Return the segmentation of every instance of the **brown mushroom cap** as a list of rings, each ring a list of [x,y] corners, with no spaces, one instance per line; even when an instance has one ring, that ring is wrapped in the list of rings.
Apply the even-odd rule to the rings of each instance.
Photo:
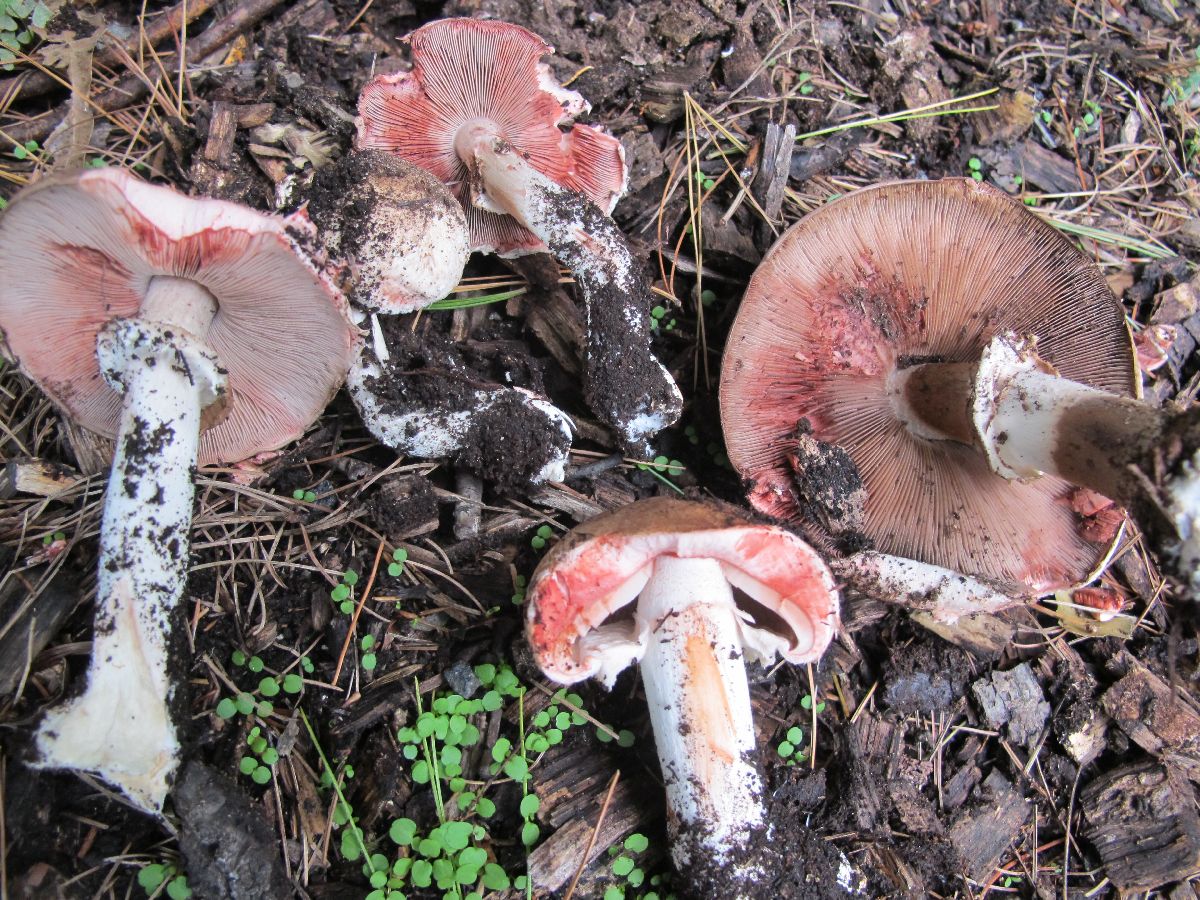
[[[511,23],[460,18],[433,21],[407,36],[412,52],[412,71],[376,76],[359,95],[358,148],[391,151],[431,172],[452,188],[466,211],[473,250],[493,251],[505,257],[544,250],[544,244],[511,217],[477,209],[472,202],[467,168],[455,151],[455,137],[461,127],[482,120],[495,127],[496,135],[511,144],[532,167],[559,184],[582,193],[609,214],[625,187],[626,171],[621,143],[596,127],[567,124],[589,107],[579,94],[557,87],[541,59],[553,49],[534,33]]]
[[[173,276],[198,282],[216,299],[218,309],[207,334],[200,336],[228,372],[229,400],[224,418],[200,436],[199,464],[236,461],[294,440],[317,417],[343,380],[358,342],[344,301],[295,244],[293,233],[305,225],[221,201],[189,198],[169,188],[143,183],[122,169],[108,168],[45,180],[21,193],[0,219],[0,327],[8,354],[81,426],[108,437],[117,434],[122,400],[101,375],[96,356],[96,334],[113,318],[137,316],[149,282],[156,276]]]
[[[596,659],[579,659],[579,638],[635,599],[655,558],[662,555],[717,560],[733,586],[743,589],[781,621],[754,625],[785,632],[784,657],[793,662],[810,662],[823,654],[837,626],[838,600],[832,576],[818,554],[797,536],[781,528],[753,523],[730,511],[707,504],[663,498],[640,501],[578,525],[542,559],[529,585],[527,631],[532,649],[545,673],[564,683],[589,677],[601,667]]]
[[[888,392],[889,376],[900,368],[924,362],[974,362],[991,337],[1007,331],[1037,336],[1039,352],[1063,377],[1124,396],[1135,392],[1137,372],[1124,314],[1095,265],[1054,228],[999,191],[967,179],[885,184],[845,196],[800,220],[776,243],[753,276],[726,345],[720,391],[722,420],[730,461],[750,482],[751,502],[764,513],[793,522],[803,517],[794,463],[798,424],[806,423],[813,442],[845,451],[861,477],[866,503],[856,524],[878,550],[1029,588],[1057,588],[1084,578],[1104,551],[1080,537],[1067,483],[1047,476],[1028,483],[1010,482],[992,473],[983,454],[960,443],[917,438],[897,415]]]

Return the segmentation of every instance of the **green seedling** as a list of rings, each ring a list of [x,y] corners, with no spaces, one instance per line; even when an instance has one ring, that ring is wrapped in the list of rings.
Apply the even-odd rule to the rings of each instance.
[[[49,546],[54,543],[66,540],[66,534],[61,531],[57,531],[52,534],[48,534],[43,537],[43,546]]]
[[[797,83],[799,87],[799,91],[801,95],[808,95],[813,92],[814,86],[810,83],[812,79],[811,73],[806,72],[802,72],[798,74]]]
[[[518,574],[514,578],[514,592],[511,599],[514,605],[522,605],[525,601],[526,596],[527,580],[525,576]]]
[[[786,731],[785,739],[777,745],[777,753],[789,766],[793,766],[808,759],[808,754],[806,750],[800,749],[804,739],[804,730],[798,726],[793,726]]]
[[[651,845],[645,834],[635,833],[628,836],[620,846],[615,845],[608,848],[609,866],[612,875],[622,881],[609,885],[605,890],[603,897],[637,898],[658,900],[661,896],[660,892],[667,884],[668,875],[662,874],[648,875],[639,858]],[[664,895],[674,900],[674,894]]]
[[[250,752],[239,760],[239,771],[243,774],[249,776],[254,783],[261,786],[267,784],[271,779],[273,767],[278,763],[280,757],[277,749],[271,746],[265,734],[259,726],[254,726],[248,734],[246,741]]]
[[[683,491],[665,476],[682,474],[686,467],[680,460],[670,459],[665,456],[659,456],[647,463],[637,463],[636,465],[639,470],[648,472],[668,487],[682,495]]]
[[[186,900],[192,896],[192,891],[188,885],[186,876],[173,862],[149,864],[140,869],[137,876],[137,881],[149,897],[158,894],[174,900]]]
[[[545,548],[548,542],[553,536],[553,530],[551,526],[543,524],[536,531],[530,542],[532,548],[539,551]]]
[[[0,65],[6,70],[11,70],[26,46],[32,43],[34,36],[32,29],[40,29],[45,27],[52,17],[52,12],[47,5],[39,0],[0,0]]]
[[[358,583],[359,577],[357,572],[353,570],[348,570],[342,575],[340,583],[331,590],[330,595],[332,600],[343,614],[349,615],[353,613],[355,605],[352,595],[354,586]]]
[[[668,312],[666,308],[660,305],[657,305],[651,309],[651,329],[656,332],[660,329],[667,331],[673,330],[677,324],[677,320],[673,317],[668,317]]]
[[[806,710],[813,710],[814,698],[811,693],[803,697],[800,702],[801,707]],[[823,701],[817,701],[815,711],[818,715],[826,710],[826,703]]]
[[[387,568],[387,572],[391,577],[398,578],[403,574],[408,557],[408,551],[403,548],[396,548],[392,554],[392,559]]]
[[[704,192],[712,191],[715,186],[715,181],[703,172],[698,169],[695,174],[697,183],[698,183]]]
[[[292,492],[293,499],[309,503],[314,503],[318,497],[313,490],[297,489]]]
[[[368,634],[363,637],[360,642],[360,646],[362,653],[360,662],[363,669],[369,672],[375,670],[377,663],[377,658],[373,650],[376,642],[374,636]]]

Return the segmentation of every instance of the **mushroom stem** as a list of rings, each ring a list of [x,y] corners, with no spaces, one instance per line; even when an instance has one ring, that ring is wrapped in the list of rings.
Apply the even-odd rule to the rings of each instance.
[[[986,455],[994,472],[1008,479],[1030,479],[1048,473],[1080,486],[1090,488],[1129,507],[1141,525],[1177,564],[1181,580],[1196,592],[1200,586],[1200,408],[1184,412],[1159,410],[1137,400],[1101,391],[1061,377],[1037,355],[1032,342],[1007,334],[995,337],[984,350],[978,363],[928,363],[901,370],[892,378],[891,393],[897,412],[912,432],[926,438],[953,440],[973,445]]]
[[[581,194],[562,187],[529,165],[507,142],[495,136],[492,130],[476,122],[463,127],[456,139],[455,148],[472,173],[474,205],[490,211],[510,214],[537,237],[572,271],[585,302],[587,335],[585,358],[585,395],[590,407],[616,431],[628,452],[649,456],[649,438],[675,421],[682,410],[682,397],[671,376],[650,351],[649,290],[618,227],[597,206]]]
[[[159,321],[142,318],[112,320],[99,334],[96,347],[102,374],[124,396],[121,420],[102,518],[96,625],[85,693],[48,713],[36,734],[41,766],[92,771],[122,790],[139,808],[159,814],[179,758],[179,745],[168,707],[173,691],[168,668],[168,644],[173,612],[185,591],[196,460],[202,412],[223,395],[225,378],[214,355],[188,331],[210,322],[213,308],[183,280],[170,278],[152,286],[151,293],[192,293],[178,324],[157,300],[146,302]]]
[[[730,588],[717,561],[664,556],[655,561],[653,574],[641,593],[637,613],[640,629],[649,633],[641,669],[666,790],[672,834],[672,854],[677,870],[710,896],[743,897],[771,870],[762,857],[769,831],[763,801],[763,785],[755,763],[755,735],[743,658],[740,617]]]
[[[872,551],[860,551],[844,558],[831,560],[830,567],[843,582],[861,593],[884,602],[899,604],[907,608],[926,611],[938,622],[953,623],[962,616],[978,613],[992,613],[1029,601],[1027,596],[1014,596],[1000,586],[935,565]]]

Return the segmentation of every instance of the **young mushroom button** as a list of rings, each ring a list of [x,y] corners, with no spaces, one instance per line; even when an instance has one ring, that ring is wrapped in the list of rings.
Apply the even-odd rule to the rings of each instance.
[[[782,865],[764,809],[743,655],[769,662],[778,653],[792,663],[810,662],[822,656],[838,625],[838,600],[831,574],[817,554],[800,539],[780,528],[753,524],[730,512],[705,504],[663,498],[638,502],[578,526],[542,560],[529,586],[527,635],[538,663],[548,677],[567,684],[593,676],[611,686],[618,672],[639,659],[667,795],[675,866],[697,896],[751,897],[756,885],[769,884]],[[735,589],[755,602],[742,606],[735,598]]]
[[[1139,378],[1123,313],[1098,269],[1055,229],[1001,192],[965,179],[880,185],[843,197],[799,221],[769,252],[751,281],[726,345],[720,392],[723,426],[731,462],[751,484],[751,502],[764,513],[791,521],[807,520],[845,552],[867,547],[997,582],[1022,592],[1056,589],[1083,580],[1103,560],[1107,547],[1092,542],[1072,504],[1073,484],[1089,487],[1131,506],[1144,527],[1168,535],[1167,548],[1185,582],[1200,548],[1197,524],[1197,418],[1155,410],[1133,399]],[[1162,476],[1150,498],[1145,490],[1157,471]]]
[[[359,99],[358,148],[390,151],[432,172],[452,187],[466,209],[474,248],[509,256],[548,249],[572,270],[586,306],[585,396],[592,409],[614,429],[629,452],[647,455],[651,436],[677,419],[683,403],[673,379],[650,352],[649,290],[621,232],[607,215],[625,188],[625,162],[620,142],[598,129],[569,122],[589,107],[577,93],[558,87],[541,60],[552,48],[525,28],[503,22],[448,18],[424,26],[411,34],[412,71],[377,77],[365,87]]]
[[[41,765],[96,772],[147,811],[160,812],[180,752],[170,711],[167,637],[186,582],[195,465],[238,460],[293,440],[317,417],[344,377],[357,341],[343,301],[295,244],[309,226],[218,201],[190,199],[169,189],[145,184],[120,169],[105,169],[45,180],[19,194],[0,221],[0,321],[6,352],[78,425],[116,439],[116,452],[102,516],[96,624],[86,692],[46,715],[36,736]]]

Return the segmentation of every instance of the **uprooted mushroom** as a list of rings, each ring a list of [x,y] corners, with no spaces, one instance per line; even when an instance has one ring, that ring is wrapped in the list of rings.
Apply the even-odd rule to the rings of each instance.
[[[95,627],[86,691],[46,714],[37,733],[38,765],[96,772],[145,810],[159,813],[180,755],[171,706],[174,686],[168,667],[168,640],[186,586],[195,465],[239,460],[294,440],[317,417],[341,382],[357,343],[343,297],[321,275],[293,240],[307,223],[264,215],[228,202],[190,199],[168,188],[147,185],[120,169],[104,169],[44,180],[18,195],[0,221],[0,323],[6,352],[79,426],[116,439],[116,451],[103,510]]]
[[[473,248],[510,256],[547,249],[572,269],[586,306],[585,396],[591,409],[616,431],[624,447],[642,456],[649,451],[649,438],[678,418],[683,400],[671,377],[650,351],[649,291],[621,232],[607,215],[624,189],[625,169],[621,143],[598,129],[568,122],[589,108],[580,95],[557,86],[540,60],[552,49],[528,30],[506,22],[450,18],[425,25],[407,37],[412,50],[412,71],[376,77],[360,95],[358,147],[390,151],[429,170],[451,186],[467,210]]]
[[[469,253],[467,221],[462,206],[430,172],[387,152],[368,150],[353,152],[318,172],[306,206],[307,214],[318,227],[332,270],[353,302],[366,308],[371,339],[364,343],[349,371],[346,384],[366,426],[377,439],[397,452],[425,458],[449,457],[504,485],[562,479],[572,436],[570,419],[536,391],[512,383],[513,373],[502,373],[509,383],[483,382],[463,361],[464,352],[442,344],[428,328],[416,341],[411,319],[394,315],[414,312],[446,296],[459,282]]]
[[[1103,562],[1112,539],[1097,544],[1073,507],[1074,485],[1084,485],[1129,506],[1146,532],[1156,535],[1181,584],[1200,590],[1200,416],[1155,409],[1135,399],[1138,374],[1123,311],[1095,266],[1053,228],[1004,194],[966,179],[882,185],[845,196],[801,220],[776,244],[755,273],[727,342],[721,389],[722,419],[731,462],[750,482],[752,504],[772,516],[816,524],[830,542],[851,551],[865,546],[993,581],[1014,593],[1042,592],[1084,581]]]
[[[620,671],[638,659],[667,793],[673,857],[678,872],[696,896],[746,898],[777,878],[785,862],[771,838],[757,758],[744,656],[770,662],[778,654],[797,664],[820,658],[838,626],[838,598],[830,572],[813,549],[785,529],[751,523],[731,512],[706,504],[661,498],[635,503],[579,525],[541,561],[529,585],[527,635],[537,661],[547,676],[566,685],[594,676],[610,687]],[[734,591],[755,602],[740,605]]]

